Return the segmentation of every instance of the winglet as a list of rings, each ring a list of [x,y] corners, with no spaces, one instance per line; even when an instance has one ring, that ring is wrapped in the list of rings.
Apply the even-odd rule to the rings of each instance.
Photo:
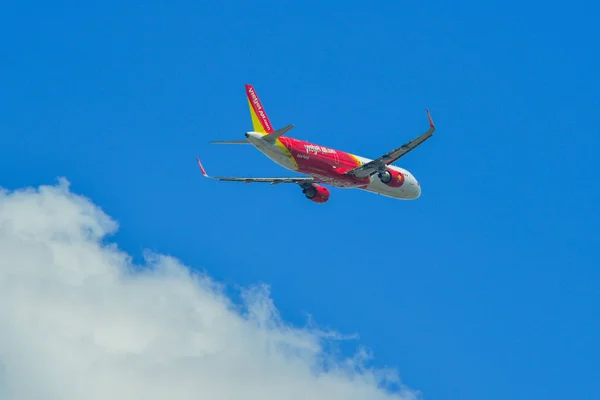
[[[435,126],[429,111],[427,108],[426,110],[429,122],[431,128],[435,128]]]
[[[205,177],[209,178],[209,176],[206,172],[199,158],[197,156],[197,162],[201,172]]]

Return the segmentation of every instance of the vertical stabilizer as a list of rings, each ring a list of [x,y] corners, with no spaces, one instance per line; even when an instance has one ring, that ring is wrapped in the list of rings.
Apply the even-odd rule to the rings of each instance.
[[[266,113],[253,86],[246,83],[245,87],[254,131],[266,134],[272,133],[274,130]]]

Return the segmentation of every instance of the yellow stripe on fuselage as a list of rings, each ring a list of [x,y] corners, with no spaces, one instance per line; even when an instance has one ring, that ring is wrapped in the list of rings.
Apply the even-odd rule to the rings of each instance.
[[[292,161],[296,168],[297,170],[299,167],[299,166],[296,160],[292,155],[292,154],[288,149],[281,141],[279,138],[276,141],[276,146]]]
[[[359,157],[353,154],[347,153],[345,154],[348,154],[357,164],[357,166],[359,166],[363,165],[362,161],[358,158]]]

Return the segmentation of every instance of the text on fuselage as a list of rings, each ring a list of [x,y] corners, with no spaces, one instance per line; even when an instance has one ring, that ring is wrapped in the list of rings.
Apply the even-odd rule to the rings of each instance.
[[[336,150],[329,149],[325,147],[316,145],[304,145],[306,152],[309,153],[318,154],[316,153],[334,154]]]

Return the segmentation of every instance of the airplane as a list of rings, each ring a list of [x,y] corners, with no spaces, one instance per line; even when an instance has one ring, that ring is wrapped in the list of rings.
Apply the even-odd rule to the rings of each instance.
[[[288,125],[275,131],[270,121],[254,87],[246,83],[245,88],[254,131],[245,132],[245,139],[212,141],[211,144],[229,144],[234,145],[251,144],[270,159],[284,168],[305,175],[297,177],[224,177],[208,175],[200,159],[196,158],[200,170],[204,177],[216,180],[249,183],[258,182],[274,184],[293,183],[300,186],[305,197],[315,203],[326,203],[330,197],[330,190],[324,184],[340,188],[356,188],[388,197],[404,200],[414,200],[421,196],[421,186],[412,173],[407,170],[390,164],[399,159],[431,137],[436,128],[428,109],[426,111],[429,122],[429,128],[425,133],[395,149],[375,159],[371,159],[283,135],[292,129],[295,125]]]

